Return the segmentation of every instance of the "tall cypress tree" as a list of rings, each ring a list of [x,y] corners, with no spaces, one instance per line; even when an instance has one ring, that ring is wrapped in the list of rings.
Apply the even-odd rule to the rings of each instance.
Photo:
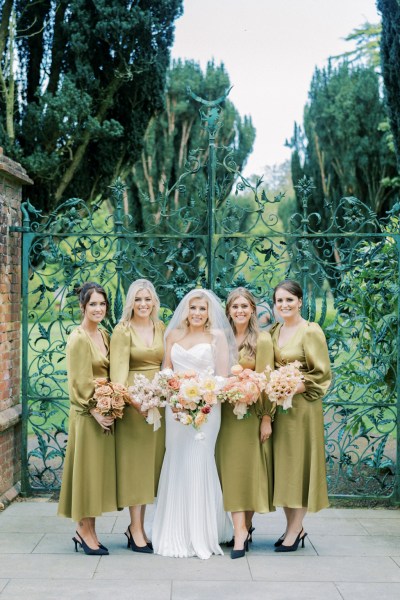
[[[126,165],[132,165],[139,157],[144,134],[150,118],[163,107],[166,70],[169,63],[175,20],[181,13],[184,0],[33,0],[5,0],[0,6],[0,142],[7,154],[22,163],[37,184],[29,190],[29,197],[37,207],[49,211],[66,198],[76,196],[90,199],[105,191],[110,183]],[[18,65],[18,80],[15,76],[13,65]]]
[[[385,87],[386,99],[390,122],[399,169],[400,167],[400,4],[399,0],[377,0],[378,9],[382,15],[381,59],[382,71]]]

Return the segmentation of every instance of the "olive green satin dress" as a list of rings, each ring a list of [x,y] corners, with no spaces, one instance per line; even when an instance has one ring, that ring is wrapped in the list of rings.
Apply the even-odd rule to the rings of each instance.
[[[326,476],[323,414],[322,399],[330,384],[331,378],[330,364],[327,345],[324,333],[318,324],[307,322],[300,325],[293,337],[280,347],[278,343],[281,324],[275,324],[271,330],[274,349],[276,368],[296,360],[302,363],[301,369],[305,378],[305,392],[294,396],[293,405],[285,414],[278,409],[276,413],[273,430],[274,470],[274,505],[292,508],[307,508],[311,512],[316,512],[329,506]]]
[[[153,425],[149,425],[143,416],[133,406],[127,406],[122,419],[115,424],[117,486],[117,499],[119,507],[149,504],[153,503],[156,495],[165,449],[165,420],[164,409],[159,409],[162,416],[161,426],[157,431],[153,432]],[[127,386],[133,384],[135,374],[140,373],[151,379],[160,370],[164,352],[163,337],[165,325],[161,322],[157,322],[154,327],[154,338],[151,346],[147,347],[133,327],[120,323],[115,328],[111,339],[110,362],[110,380]]]
[[[78,327],[69,336],[66,349],[67,361],[68,384],[70,401],[69,431],[58,510],[60,516],[71,517],[75,522],[85,517],[96,517],[105,512],[117,510],[115,456],[115,439],[113,435],[104,433],[103,429],[89,412],[89,401],[94,395],[94,378],[109,378],[109,358],[103,354],[82,327]],[[107,333],[101,330],[107,350],[109,346],[109,338]]]
[[[216,447],[216,460],[222,487],[225,510],[230,512],[241,511],[252,511],[263,513],[275,510],[272,502],[273,490],[273,471],[272,442],[271,438],[260,444],[260,419],[267,414],[273,418],[275,407],[263,393],[258,402],[249,407],[250,416],[239,421],[233,411],[233,406],[228,403],[222,403],[222,409],[221,426]],[[262,372],[268,364],[273,368],[274,361],[272,341],[269,333],[263,332],[259,334],[256,349],[256,357],[248,357],[241,351],[239,355],[239,362],[241,366]]]

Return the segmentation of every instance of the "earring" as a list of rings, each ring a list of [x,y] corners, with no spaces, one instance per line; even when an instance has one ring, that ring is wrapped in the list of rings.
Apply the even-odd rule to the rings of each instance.
[[[189,324],[189,321],[187,317],[185,320],[186,327],[187,326],[188,328]]]

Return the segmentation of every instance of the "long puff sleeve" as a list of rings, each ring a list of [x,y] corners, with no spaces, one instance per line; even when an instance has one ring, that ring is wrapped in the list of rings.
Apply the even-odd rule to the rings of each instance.
[[[325,335],[320,327],[317,323],[310,323],[306,329],[303,339],[303,347],[307,368],[303,372],[305,380],[304,384],[306,389],[302,396],[308,401],[314,401],[322,398],[326,393],[331,382],[331,372],[329,356]]]
[[[69,393],[71,404],[75,406],[78,411],[85,414],[89,414],[89,401],[92,399],[94,391],[94,380],[92,360],[92,351],[90,341],[84,331],[78,328],[71,333],[68,340],[66,353],[67,359],[67,368]]]
[[[115,383],[119,383],[123,385],[127,385],[129,372],[131,340],[131,334],[129,326],[118,324],[115,328],[111,337],[110,350],[110,380]]]
[[[263,332],[259,334],[256,349],[256,358],[255,371],[260,373],[264,371],[267,365],[274,369],[274,355],[272,339],[268,332]],[[259,418],[261,418],[266,415],[269,415],[273,421],[276,408],[276,404],[271,402],[265,392],[262,392],[261,396],[256,405],[256,413]]]

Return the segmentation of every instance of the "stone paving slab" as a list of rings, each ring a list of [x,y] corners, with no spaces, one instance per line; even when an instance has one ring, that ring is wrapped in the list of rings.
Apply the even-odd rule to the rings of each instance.
[[[372,539],[371,536],[347,536],[329,535],[321,536],[312,534],[306,540],[306,545],[308,539],[315,549],[315,553],[321,556],[388,556],[400,554],[400,536],[374,536]]]
[[[377,520],[378,519],[368,519],[360,518],[359,522],[369,535],[375,536],[376,535],[389,535],[400,536],[400,513],[398,519],[387,519],[385,518]]]
[[[11,580],[1,594],[1,600],[85,600],[89,599],[104,600],[109,600],[113,598],[117,600],[171,600],[171,581],[120,581],[116,587],[116,581],[88,581],[72,579],[68,580],[51,580],[51,586],[47,580],[34,581],[30,580]]]
[[[122,580],[126,579],[141,580],[180,580],[201,581],[205,580],[226,581],[251,581],[251,574],[247,560],[231,560],[229,555],[212,557],[208,560],[202,560],[196,557],[184,559],[164,557],[155,555],[133,553],[132,551],[122,556],[108,556],[101,559],[94,575],[94,579],[111,579]]]
[[[395,563],[399,566],[400,566],[400,546],[399,546],[396,552],[391,557]]]
[[[16,502],[0,514],[0,600],[55,600],[92,598],[98,600],[238,600],[377,600],[398,600],[400,596],[400,510],[380,509],[329,509],[307,516],[305,526],[308,533],[305,548],[291,554],[279,555],[274,552],[274,542],[284,531],[285,519],[282,511],[254,517],[253,543],[245,559],[232,561],[225,546],[226,555],[203,561],[197,558],[175,559],[151,555],[141,555],[126,549],[126,540],[123,534],[129,521],[129,510],[110,513],[97,519],[97,530],[103,543],[110,549],[111,555],[102,557],[85,556],[82,551],[75,553],[72,540],[75,530],[74,522],[56,516],[57,506],[55,502],[33,500]],[[149,507],[145,527],[150,535],[153,507]]]
[[[339,583],[337,586],[343,600],[398,600],[400,597],[400,583]]]
[[[9,583],[9,580],[7,579],[0,579],[0,592],[2,591],[5,586]]]
[[[26,514],[21,517],[15,515],[7,516],[7,509],[4,515],[0,515],[0,532],[14,532],[41,533],[62,532],[74,534],[75,527],[71,520],[55,516],[30,516]],[[99,518],[96,527],[97,533],[110,533],[115,523],[116,517],[103,517]]]
[[[26,554],[22,560],[20,554],[0,554],[0,575],[5,574],[8,579],[43,579],[44,577],[49,580],[56,578],[64,579],[75,578],[89,579],[93,577],[99,562],[100,558],[96,556],[85,556],[73,553],[66,555],[44,555]]]
[[[299,551],[290,555],[277,555],[269,557],[267,561],[264,557],[247,555],[253,580],[282,581],[315,582],[319,581],[346,582],[400,582],[400,567],[389,557],[352,557],[350,561],[347,557],[305,557]]]
[[[199,582],[190,582],[174,581],[172,585],[172,600],[213,600],[218,599],[241,600],[287,600],[291,599],[302,600],[343,600],[334,583],[292,583],[282,582],[278,583],[264,582],[211,582],[207,581]]]
[[[10,533],[0,533],[0,551],[9,554],[27,554],[33,552],[38,544],[44,536],[43,533],[18,533],[14,532]]]

